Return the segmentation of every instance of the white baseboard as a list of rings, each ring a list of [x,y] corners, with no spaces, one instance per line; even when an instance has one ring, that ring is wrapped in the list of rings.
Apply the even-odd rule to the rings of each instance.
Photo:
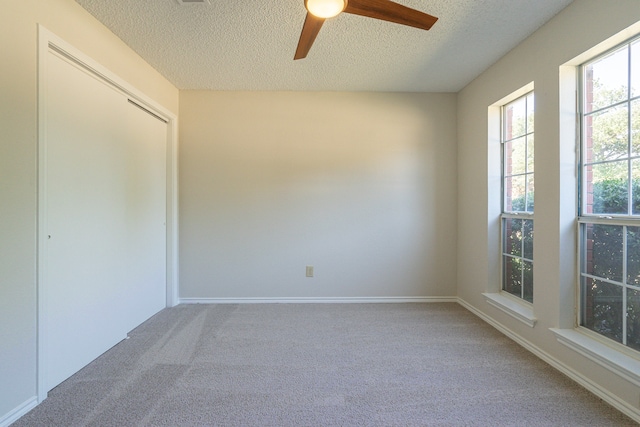
[[[635,421],[640,423],[640,410],[639,410],[613,394],[603,389],[597,384],[533,344],[503,326],[462,299],[458,298],[458,303],[471,312],[526,349],[542,360],[562,373],[598,397]]]
[[[0,427],[6,427],[10,425],[16,421],[31,410],[36,407],[38,403],[37,396],[33,396],[22,404],[15,408],[11,411],[0,418]]]
[[[320,297],[316,298],[179,298],[180,304],[245,304],[268,303],[359,303],[411,303],[458,302],[458,297],[333,297]]]

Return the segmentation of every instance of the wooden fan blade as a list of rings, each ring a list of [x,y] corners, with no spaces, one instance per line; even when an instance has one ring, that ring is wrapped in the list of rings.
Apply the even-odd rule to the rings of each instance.
[[[294,60],[305,58],[314,42],[325,20],[321,18],[316,17],[310,13],[307,13],[297,48],[294,58]]]
[[[429,30],[438,19],[437,17],[407,7],[393,2],[389,0],[349,0],[346,8],[344,12],[396,23],[426,30]]]

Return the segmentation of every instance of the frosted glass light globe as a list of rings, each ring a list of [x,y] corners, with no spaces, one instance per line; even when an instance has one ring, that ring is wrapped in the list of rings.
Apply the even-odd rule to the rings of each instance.
[[[305,6],[310,13],[315,16],[321,18],[330,18],[336,16],[340,13],[346,8],[347,2],[346,0],[305,0]]]

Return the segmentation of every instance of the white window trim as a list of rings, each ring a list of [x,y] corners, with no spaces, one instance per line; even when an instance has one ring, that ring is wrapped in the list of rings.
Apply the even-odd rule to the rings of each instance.
[[[627,354],[623,351],[607,344],[600,340],[593,337],[586,328],[579,327],[575,329],[560,329],[552,328],[550,329],[555,335],[558,342],[562,344],[585,357],[639,387],[640,387],[640,360]]]
[[[640,359],[636,351],[629,348],[593,331],[581,326],[570,328],[550,328],[559,343],[633,384],[640,387]],[[579,71],[583,64],[613,48],[633,37],[640,31],[640,22],[614,36],[565,64],[561,69],[561,73],[564,68],[566,75],[571,72],[576,77],[572,84],[574,88],[580,87]],[[577,217],[577,225],[584,223],[609,223],[604,221],[597,215],[584,215]],[[580,265],[576,263],[576,291],[578,302],[580,299]],[[616,221],[630,226],[633,221],[629,221],[628,217],[624,216]],[[576,140],[580,139],[582,130],[576,129]],[[575,313],[577,322],[580,322],[580,308]],[[580,238],[580,232],[576,226],[576,238],[578,243]],[[581,106],[576,113],[581,114]],[[580,140],[577,145],[582,149]]]
[[[533,305],[519,298],[512,296],[506,292],[502,291],[498,293],[482,293],[487,303],[528,326],[534,328],[538,320],[533,313]]]
[[[604,338],[595,337],[596,333],[582,327],[576,327],[574,322],[579,321],[579,311],[577,307],[580,292],[579,281],[580,274],[577,256],[575,265],[576,275],[575,281],[572,285],[576,299],[572,310],[568,300],[560,306],[565,308],[560,320],[560,328],[550,328],[559,343],[635,385],[640,387],[640,360],[627,353],[631,350],[611,340],[607,343],[603,342]],[[564,150],[563,154],[568,158],[578,152],[580,146],[579,137],[579,123],[576,119],[579,102],[576,98],[579,85],[578,69],[584,63],[640,33],[640,21],[591,48],[560,66],[560,121],[561,125],[560,134],[561,146]],[[582,384],[611,403],[606,397],[600,394],[601,388],[594,385]],[[627,407],[626,401],[624,406],[614,405],[619,409],[628,414],[623,407],[635,412],[637,407]],[[577,195],[577,167],[573,176],[575,188],[573,194]],[[579,233],[576,225],[575,232],[575,245],[579,243]],[[574,220],[578,218],[577,211],[572,215]],[[577,381],[584,378],[579,374]]]

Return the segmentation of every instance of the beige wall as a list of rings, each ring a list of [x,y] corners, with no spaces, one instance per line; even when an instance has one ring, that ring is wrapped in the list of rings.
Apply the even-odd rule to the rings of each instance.
[[[636,0],[617,0],[613,2],[597,0],[575,0],[571,5],[476,79],[458,94],[458,295],[473,309],[566,366],[634,408],[638,408],[638,388],[558,343],[549,328],[572,328],[574,323],[575,285],[575,167],[576,161],[574,129],[575,115],[559,107],[561,65],[636,22],[640,16],[640,3]],[[488,107],[530,82],[534,82],[536,101],[536,145],[535,150],[536,176],[534,271],[534,315],[539,319],[535,328],[528,327],[487,304],[481,293],[499,290],[499,266],[500,150],[495,141],[488,141]],[[574,108],[575,86],[564,87],[569,109]],[[561,114],[569,120],[563,121],[565,136],[561,140]],[[575,73],[569,72],[569,80],[574,80]]]
[[[0,419],[36,395],[36,281],[37,159],[37,22],[41,24],[109,69],[175,114],[178,114],[178,90],[72,0],[22,0],[4,3],[0,21],[0,52],[3,58],[0,70],[0,224],[0,385]]]
[[[181,298],[396,297],[455,296],[456,210],[456,157],[455,94],[286,93],[250,93],[184,91],[180,93],[180,252]],[[315,266],[315,278],[305,278],[305,265]]]

